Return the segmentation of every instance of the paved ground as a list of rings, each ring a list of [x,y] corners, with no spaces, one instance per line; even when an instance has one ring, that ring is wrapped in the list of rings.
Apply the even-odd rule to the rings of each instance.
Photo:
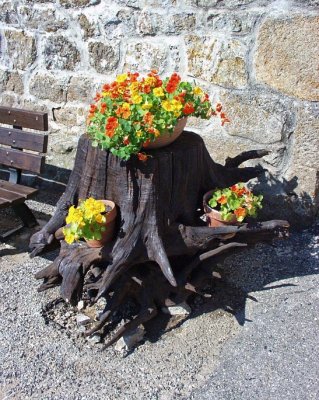
[[[155,335],[151,327],[145,342],[124,358],[112,348],[102,352],[100,346],[90,344],[80,337],[79,333],[57,328],[54,324],[46,324],[41,313],[42,306],[59,296],[58,289],[38,294],[33,274],[50,263],[55,254],[30,260],[26,251],[29,232],[24,232],[6,244],[0,244],[0,315],[1,319],[0,340],[0,399],[146,399],[217,399],[230,400],[261,399],[319,399],[318,364],[318,310],[319,224],[310,230],[292,234],[288,240],[277,243],[277,247],[259,245],[234,258],[228,258],[224,266],[218,266],[224,280],[213,283],[214,298],[205,304],[195,303],[194,311],[189,318],[176,329]],[[54,210],[54,198],[50,206],[45,195],[40,195],[38,199],[30,204],[42,219],[47,219]],[[12,217],[0,213],[0,220],[12,222]]]
[[[283,248],[275,249],[273,256],[266,268],[264,278],[267,284],[258,290],[250,291],[254,285],[245,273],[240,277],[240,273],[232,275],[231,280],[236,281],[238,277],[241,287],[247,289],[254,298],[247,300],[245,311],[246,322],[234,339],[227,342],[221,351],[219,363],[203,387],[193,392],[192,399],[236,400],[267,399],[279,400],[284,399],[304,400],[319,399],[319,348],[318,344],[319,320],[319,227],[311,231],[293,235]],[[261,253],[259,262],[263,263],[267,258]],[[235,263],[231,265],[236,268]],[[230,268],[229,273],[234,270]]]

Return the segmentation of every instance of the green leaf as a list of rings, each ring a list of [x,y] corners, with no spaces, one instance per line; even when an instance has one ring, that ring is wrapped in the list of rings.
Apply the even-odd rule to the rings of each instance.
[[[208,203],[211,208],[215,208],[216,207],[218,203],[217,202],[213,197]]]

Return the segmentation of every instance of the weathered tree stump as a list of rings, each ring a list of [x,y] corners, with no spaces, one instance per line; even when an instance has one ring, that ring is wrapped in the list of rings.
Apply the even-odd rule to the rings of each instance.
[[[202,198],[204,193],[215,187],[224,187],[251,179],[260,173],[260,169],[251,167],[243,168],[238,167],[243,161],[264,156],[267,152],[262,150],[247,152],[226,161],[225,167],[216,163],[211,159],[200,135],[185,131],[179,139],[168,147],[148,152],[151,157],[144,163],[135,156],[128,161],[123,161],[108,152],[92,147],[89,139],[85,136],[80,137],[74,167],[65,192],[59,201],[54,215],[46,225],[31,238],[32,257],[47,249],[58,240],[54,236],[58,229],[64,225],[69,206],[91,196],[97,199],[111,199],[117,204],[119,211],[116,238],[101,249],[89,248],[84,242],[68,245],[61,239],[61,252],[52,264],[37,274],[36,279],[45,279],[38,290],[44,290],[61,283],[61,292],[64,299],[72,304],[76,304],[84,290],[93,302],[104,296],[109,299],[107,307],[98,324],[88,334],[102,328],[119,305],[129,297],[133,297],[140,305],[140,313],[130,322],[120,329],[107,345],[114,343],[125,332],[154,317],[158,308],[164,305],[177,304],[186,299],[193,292],[200,293],[205,271],[198,266],[206,258],[213,257],[220,262],[220,258],[251,244],[285,234],[289,225],[286,221],[275,221],[218,228],[207,228],[199,218],[202,213]]]

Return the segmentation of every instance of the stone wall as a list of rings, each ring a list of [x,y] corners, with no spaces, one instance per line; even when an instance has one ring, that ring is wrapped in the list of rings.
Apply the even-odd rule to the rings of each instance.
[[[263,212],[268,216],[286,217],[299,224],[302,216],[313,218],[319,206],[319,15],[319,0],[122,0],[2,0],[0,6],[0,104],[48,111],[50,116],[50,150],[47,163],[71,169],[78,138],[84,132],[87,107],[102,83],[112,80],[117,74],[127,70],[143,72],[155,67],[163,76],[177,70],[184,79],[195,80],[210,93],[212,100],[222,102],[231,122],[222,128],[217,120],[207,121],[191,120],[187,126],[202,135],[214,159],[219,162],[244,150],[264,148],[272,151],[261,164],[270,171],[251,184],[265,192],[269,205]]]

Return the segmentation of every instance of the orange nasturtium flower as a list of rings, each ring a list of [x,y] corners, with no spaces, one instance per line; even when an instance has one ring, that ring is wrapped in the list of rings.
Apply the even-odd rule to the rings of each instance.
[[[125,101],[122,105],[117,108],[116,113],[119,117],[120,116],[125,119],[128,119],[130,116],[131,115],[130,104],[126,102]]]
[[[226,204],[227,202],[227,196],[223,195],[216,201],[221,204]]]
[[[241,207],[240,207],[234,211],[234,213],[238,220],[241,217],[245,217],[246,215],[246,209]]]
[[[154,115],[153,115],[149,112],[148,112],[144,115],[143,120],[146,124],[147,124],[151,125],[153,121],[154,117]]]
[[[105,132],[107,136],[112,137],[114,136],[115,129],[118,127],[119,123],[118,124],[118,120],[116,117],[112,117],[112,116],[108,118],[107,121],[105,128]]]

